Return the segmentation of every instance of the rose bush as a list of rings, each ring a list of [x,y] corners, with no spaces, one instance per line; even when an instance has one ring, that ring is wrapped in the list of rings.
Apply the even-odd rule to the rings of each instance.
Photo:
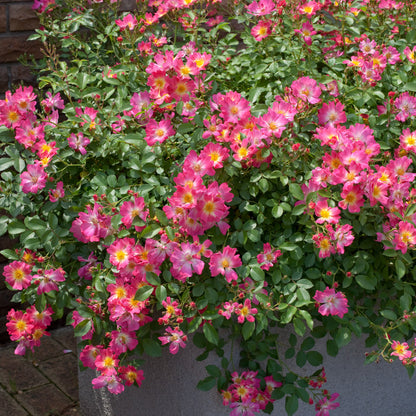
[[[415,7],[412,1],[320,1],[268,0],[231,2],[186,0],[138,1],[136,11],[120,13],[117,1],[35,0],[42,26],[32,38],[42,40],[45,60],[35,64],[40,88],[20,87],[0,102],[1,172],[1,207],[8,213],[0,218],[0,233],[19,238],[19,248],[1,251],[12,262],[3,270],[7,286],[16,292],[13,299],[27,305],[27,310],[10,310],[7,327],[19,355],[38,347],[51,321],[69,312],[68,321],[81,341],[81,363],[100,372],[92,384],[116,393],[145,379],[136,356],[158,356],[165,344],[174,355],[190,341],[203,350],[198,359],[202,361],[212,352],[222,357],[221,368],[207,365],[208,376],[197,385],[202,391],[217,387],[233,416],[273,411],[273,401],[285,398],[287,414],[295,414],[299,399],[314,404],[319,416],[336,407],[336,395],[326,392],[322,355],[314,350],[315,339],[327,336],[327,353],[332,356],[354,336],[366,336],[367,362],[398,357],[412,375],[416,358],[415,346],[407,343],[416,329],[414,248],[416,243],[416,210],[413,166],[416,149],[416,50]],[[240,339],[242,356],[235,362],[223,352],[226,341]],[[295,329],[285,351],[279,342],[279,328],[290,325]],[[299,369],[308,363],[319,368],[310,377],[284,363],[293,357]]]

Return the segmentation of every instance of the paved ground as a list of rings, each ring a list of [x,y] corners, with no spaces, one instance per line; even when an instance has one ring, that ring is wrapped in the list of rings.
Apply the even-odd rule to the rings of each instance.
[[[51,337],[42,337],[41,344],[30,359],[14,355],[15,342],[0,347],[0,416],[80,416],[78,391],[76,344],[73,335],[72,328],[66,327],[51,331]]]

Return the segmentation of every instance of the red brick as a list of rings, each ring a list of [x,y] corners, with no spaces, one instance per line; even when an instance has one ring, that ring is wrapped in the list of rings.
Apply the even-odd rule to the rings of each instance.
[[[121,0],[121,2],[119,6],[119,11],[132,11],[136,10],[137,6],[137,4],[136,0]]]
[[[26,84],[35,84],[36,82],[36,77],[28,67],[18,64],[16,64],[11,66],[11,83],[13,84],[17,83],[21,81]]]
[[[9,16],[10,32],[20,31],[32,30],[39,27],[39,21],[37,16],[35,12],[32,8],[32,3],[24,3],[20,4],[13,4],[9,6]]]
[[[15,34],[17,35],[0,38],[0,62],[4,63],[9,62],[16,62],[21,55],[25,54],[33,54],[35,58],[40,58],[42,55],[40,51],[41,43],[37,41],[27,41],[28,35],[19,35]]]
[[[7,67],[5,66],[0,66],[0,93],[3,93],[7,91],[8,89],[8,76]],[[0,260],[1,262],[1,258]]]
[[[1,6],[0,7],[0,33],[3,33],[7,31],[7,20],[6,7],[8,6],[3,5]]]

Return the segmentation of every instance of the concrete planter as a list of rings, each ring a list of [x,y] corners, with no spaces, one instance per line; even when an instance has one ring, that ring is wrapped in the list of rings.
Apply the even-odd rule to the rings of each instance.
[[[128,388],[120,395],[114,396],[103,389],[99,390],[92,389],[91,381],[95,376],[93,370],[79,373],[79,395],[82,414],[88,416],[229,416],[230,410],[222,405],[220,396],[215,389],[208,392],[200,392],[195,386],[199,380],[206,377],[205,365],[213,363],[213,359],[197,363],[194,358],[202,352],[190,344],[175,356],[170,355],[166,349],[162,358],[150,358],[144,367],[145,379],[141,388]],[[338,392],[340,407],[329,412],[335,416],[363,415],[368,416],[408,416],[416,414],[416,378],[409,380],[406,371],[400,363],[389,364],[385,362],[364,365],[364,355],[366,351],[363,339],[354,339],[351,343],[342,349],[335,359],[324,354],[324,365],[328,380],[326,387],[331,393]],[[316,412],[313,406],[300,401],[297,416],[314,416]],[[272,416],[285,415],[284,401],[276,402]],[[317,348],[322,354],[325,350],[325,341],[318,340]]]

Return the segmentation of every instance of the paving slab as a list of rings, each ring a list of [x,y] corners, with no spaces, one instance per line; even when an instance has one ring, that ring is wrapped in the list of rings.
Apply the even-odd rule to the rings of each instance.
[[[0,348],[0,384],[10,393],[15,393],[19,391],[24,391],[48,383],[48,381],[33,365],[29,360],[23,357],[15,355],[14,352],[15,345],[10,344],[10,345]]]
[[[0,410],[0,415],[9,416],[27,416],[30,414],[26,410],[21,407],[17,401],[0,386],[0,401],[1,405]]]
[[[62,354],[60,356],[44,361],[40,362],[39,367],[40,371],[74,401],[78,401],[78,385],[77,360],[74,354]]]
[[[77,349],[77,345],[76,340],[74,336],[74,331],[72,327],[64,327],[52,331],[51,333],[51,337],[61,344],[65,349],[70,350],[72,350],[76,355]]]
[[[63,355],[63,350],[64,350],[63,346],[50,336],[43,336],[41,339],[41,345],[35,348],[33,355],[33,361],[38,362],[43,361]]]
[[[16,398],[23,407],[28,410],[29,413],[34,416],[61,416],[63,411],[65,411],[73,405],[73,402],[64,394],[60,391],[52,384],[48,384],[27,391],[17,395]]]

